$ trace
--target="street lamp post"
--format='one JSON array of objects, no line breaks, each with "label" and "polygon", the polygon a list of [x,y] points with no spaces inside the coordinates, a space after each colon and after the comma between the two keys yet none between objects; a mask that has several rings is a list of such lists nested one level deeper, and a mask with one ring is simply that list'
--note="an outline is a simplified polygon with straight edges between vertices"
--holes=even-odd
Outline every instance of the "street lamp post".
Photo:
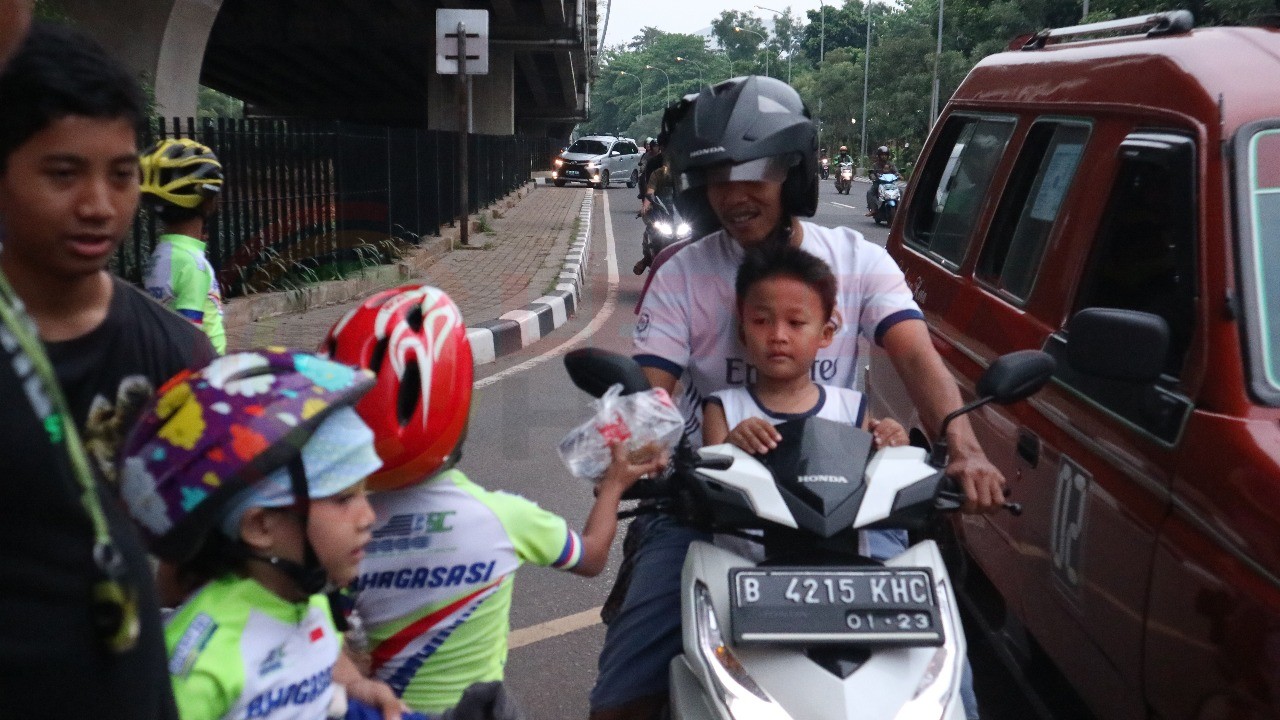
[{"label": "street lamp post", "polygon": [[683,57],[678,56],[674,59],[678,62],[688,63],[692,65],[697,69],[699,81],[698,85],[699,91],[703,86],[702,69],[700,64]]},{"label": "street lamp post", "polygon": [[818,129],[818,134],[819,146],[822,147],[823,117],[823,96],[821,78],[821,72],[824,66],[825,50],[825,0],[820,0],[821,13],[820,40],[819,80],[817,84],[818,94],[818,116],[819,120]]},{"label": "street lamp post", "polygon": [[644,116],[644,86],[643,81],[639,76],[628,73],[625,71],[618,71],[618,74],[628,76],[637,79],[640,89],[640,115]]},{"label": "street lamp post", "polygon": [[939,74],[939,66],[942,47],[944,0],[939,0],[937,40],[933,73],[929,126],[931,130],[938,115],[940,95]]},{"label": "street lamp post", "polygon": [[667,106],[670,106],[670,84],[669,77],[666,71],[651,65],[646,65],[644,69],[655,70],[663,73],[664,77],[666,80],[666,91],[665,98]]},{"label": "street lamp post", "polygon": [[759,32],[743,28],[739,26],[734,26],[734,32],[747,32],[755,35],[760,38],[762,43],[765,45],[764,51],[766,58],[766,76],[770,76],[769,65],[770,57],[767,46],[768,42],[767,38]]},{"label": "street lamp post", "polygon": [[[789,85],[791,83],[792,57],[794,53],[794,37],[789,36],[788,59],[788,70],[787,81]],[[755,8],[775,13],[776,15],[783,16],[782,12],[762,6],[756,5]]]},{"label": "street lamp post", "polygon": [[867,113],[867,103],[869,80],[869,56],[872,28],[871,9],[871,2],[866,5],[867,20],[866,43],[864,54],[864,83],[862,105],[862,121],[860,155],[862,157],[866,157],[867,151],[866,137],[867,127],[866,121]]}]

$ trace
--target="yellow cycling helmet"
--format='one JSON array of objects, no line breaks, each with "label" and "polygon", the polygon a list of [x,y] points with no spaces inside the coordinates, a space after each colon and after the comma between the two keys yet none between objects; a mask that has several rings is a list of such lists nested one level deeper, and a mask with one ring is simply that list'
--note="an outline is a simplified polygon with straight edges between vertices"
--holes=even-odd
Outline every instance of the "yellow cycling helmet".
[{"label": "yellow cycling helmet", "polygon": [[141,192],[155,202],[158,209],[168,205],[192,210],[221,191],[223,180],[222,166],[210,148],[194,140],[179,138],[160,140],[140,156],[141,174]]}]

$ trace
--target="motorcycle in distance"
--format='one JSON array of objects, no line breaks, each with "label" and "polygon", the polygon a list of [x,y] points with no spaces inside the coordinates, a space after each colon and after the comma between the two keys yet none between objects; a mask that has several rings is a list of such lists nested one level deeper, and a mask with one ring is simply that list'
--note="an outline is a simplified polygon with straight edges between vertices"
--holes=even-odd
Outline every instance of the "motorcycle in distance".
[{"label": "motorcycle in distance", "polygon": [[820,161],[820,176],[823,181],[829,178],[830,169],[830,160],[826,157],[822,157]]},{"label": "motorcycle in distance", "polygon": [[882,224],[891,225],[901,196],[901,190],[897,183],[900,178],[896,173],[882,173],[874,177],[876,189],[873,195],[875,202],[875,208],[872,216],[877,225]]},{"label": "motorcycle in distance", "polygon": [[[784,440],[760,460],[728,444],[695,450],[682,439],[663,478],[641,480],[625,497],[648,502],[619,516],[661,511],[698,528],[739,536],[760,552],[751,558],[699,540],[690,545],[681,576],[683,652],[671,662],[669,716],[675,720],[848,720],[866,718],[964,718],[959,689],[967,650],[953,588],[936,542],[922,539],[884,564],[858,554],[857,530],[884,527],[927,528],[963,503],[963,494],[944,472],[948,452],[943,441],[929,450],[913,446],[886,448],[873,453],[871,435],[850,425],[814,418],[791,420],[777,426]],[[977,399],[947,416],[938,437],[951,421],[990,402],[1009,405],[1034,393],[1050,379],[1055,361],[1042,351],[1024,350],[996,359],[977,382]],[[650,387],[638,365],[628,357],[587,347],[567,354],[564,362],[576,386],[597,397],[616,382],[629,394]],[[1008,511],[1020,513],[1018,505],[1006,502]]]},{"label": "motorcycle in distance", "polygon": [[844,162],[839,165],[835,183],[835,187],[838,193],[849,194],[851,187],[853,176],[853,164],[850,162]]},{"label": "motorcycle in distance", "polygon": [[644,216],[645,230],[642,239],[642,253],[648,267],[652,269],[652,261],[664,248],[676,242],[688,239],[692,234],[692,226],[683,219],[672,198],[664,198],[652,194],[648,196],[651,203],[649,212]]}]

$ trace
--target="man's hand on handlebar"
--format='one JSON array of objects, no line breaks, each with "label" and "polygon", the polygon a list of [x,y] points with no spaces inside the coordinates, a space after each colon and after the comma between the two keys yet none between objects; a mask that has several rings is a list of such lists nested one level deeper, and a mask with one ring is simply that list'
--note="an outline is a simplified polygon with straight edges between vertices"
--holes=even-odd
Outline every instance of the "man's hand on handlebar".
[{"label": "man's hand on handlebar", "polygon": [[997,468],[988,461],[984,454],[970,457],[953,456],[946,468],[946,473],[957,481],[963,489],[966,499],[962,511],[968,513],[978,513],[989,514],[1005,508],[1005,479]]}]

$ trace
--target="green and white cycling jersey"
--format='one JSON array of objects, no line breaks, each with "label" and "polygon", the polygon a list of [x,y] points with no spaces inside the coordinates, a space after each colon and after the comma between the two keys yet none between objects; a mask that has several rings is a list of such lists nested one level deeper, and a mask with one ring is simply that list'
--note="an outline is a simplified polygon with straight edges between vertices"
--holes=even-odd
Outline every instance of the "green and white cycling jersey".
[{"label": "green and white cycling jersey", "polygon": [[453,469],[418,486],[369,495],[378,518],[357,579],[352,584],[356,609],[368,633],[373,673],[392,687],[412,709],[434,715],[455,705],[467,686],[476,682],[502,679],[507,656],[510,606],[515,570],[524,562],[568,570],[581,560],[581,539],[563,519],[520,496],[483,489]]},{"label": "green and white cycling jersey", "polygon": [[326,718],[333,695],[332,672],[341,648],[341,639],[335,628],[327,599],[319,594],[302,603],[290,603],[251,579],[230,576],[214,580],[199,590],[167,620],[165,632],[174,695],[182,720],[234,719],[315,720]]},{"label": "green and white cycling jersey", "polygon": [[146,290],[156,299],[204,330],[218,354],[226,353],[226,341],[223,320],[223,299],[216,275],[205,254],[206,244],[198,239],[178,234],[167,234],[160,237],[149,261],[145,280]]}]

